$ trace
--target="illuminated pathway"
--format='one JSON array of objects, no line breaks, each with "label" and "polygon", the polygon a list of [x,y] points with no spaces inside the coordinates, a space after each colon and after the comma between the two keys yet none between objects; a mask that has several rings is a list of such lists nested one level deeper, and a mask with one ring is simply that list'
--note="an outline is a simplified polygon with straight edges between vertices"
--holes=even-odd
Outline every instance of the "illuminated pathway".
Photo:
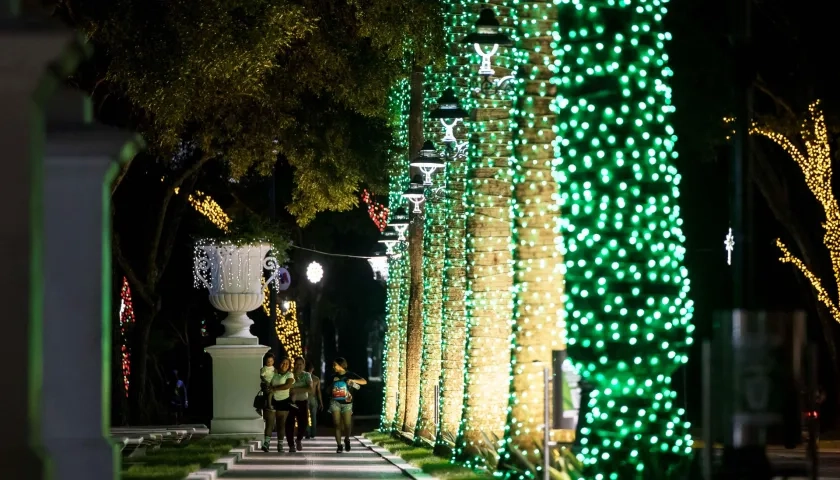
[{"label": "illuminated pathway", "polygon": [[323,436],[312,440],[304,440],[303,450],[296,453],[283,452],[276,453],[276,438],[272,438],[270,454],[259,451],[250,453],[223,475],[223,479],[269,480],[274,479],[323,479],[327,480],[356,479],[384,479],[391,480],[407,478],[401,470],[374,452],[366,448],[356,439],[352,439],[352,451],[337,454],[334,438]]}]

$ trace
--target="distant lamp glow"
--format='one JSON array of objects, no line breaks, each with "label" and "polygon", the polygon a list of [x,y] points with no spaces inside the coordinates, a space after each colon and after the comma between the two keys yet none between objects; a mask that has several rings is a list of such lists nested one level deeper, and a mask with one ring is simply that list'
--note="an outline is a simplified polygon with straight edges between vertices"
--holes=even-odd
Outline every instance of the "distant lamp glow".
[{"label": "distant lamp glow", "polygon": [[391,221],[388,224],[389,227],[392,227],[398,236],[397,241],[406,241],[405,233],[409,226],[409,218],[404,208],[401,208],[393,214]]},{"label": "distant lamp glow", "polygon": [[460,120],[469,116],[467,112],[460,107],[458,100],[453,89],[447,88],[438,100],[438,108],[429,113],[429,118],[434,119],[439,119],[444,129],[445,134],[442,140],[444,143],[455,142],[454,128]]},{"label": "distant lamp glow", "polygon": [[307,268],[306,273],[308,279],[312,284],[317,283],[323,278],[324,272],[323,267],[317,262],[313,261]]},{"label": "distant lamp glow", "polygon": [[[485,8],[481,10],[479,18],[475,25],[476,31],[466,36],[461,42],[465,44],[473,44],[476,51],[482,58],[481,64],[479,70],[479,74],[485,76],[492,76],[495,72],[491,65],[491,59],[493,55],[497,53],[500,46],[508,46],[512,45],[511,38],[500,32],[500,24],[492,9]],[[490,51],[486,53],[482,47],[491,46]]]},{"label": "distant lamp glow", "polygon": [[418,156],[411,161],[410,166],[418,168],[423,174],[423,186],[429,186],[433,184],[432,175],[436,170],[444,168],[444,163],[440,158],[436,151],[433,142],[426,140],[419,152]]},{"label": "distant lamp glow", "polygon": [[367,259],[373,271],[375,280],[383,282],[386,282],[388,278],[388,257],[384,254],[379,253],[374,256]]},{"label": "distant lamp glow", "polygon": [[414,205],[413,214],[422,213],[420,206],[425,201],[425,190],[423,186],[422,178],[418,175],[416,175],[411,182],[408,189],[404,192],[402,196]]}]

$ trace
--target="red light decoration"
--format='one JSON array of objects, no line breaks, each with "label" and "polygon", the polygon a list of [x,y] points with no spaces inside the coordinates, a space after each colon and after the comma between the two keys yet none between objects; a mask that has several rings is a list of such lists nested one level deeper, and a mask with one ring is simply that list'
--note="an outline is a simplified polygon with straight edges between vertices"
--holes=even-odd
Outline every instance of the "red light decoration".
[{"label": "red light decoration", "polygon": [[120,348],[121,352],[121,365],[123,380],[124,395],[128,398],[131,366],[130,350],[127,344],[127,331],[131,325],[135,323],[135,314],[134,316],[130,287],[127,278],[124,276],[120,295],[121,299],[120,312],[120,320],[119,324],[120,328],[121,344]]},{"label": "red light decoration", "polygon": [[361,196],[362,200],[368,207],[368,211],[369,215],[379,230],[383,233],[387,226],[389,211],[388,207],[387,207],[382,204],[375,201],[372,194],[366,189],[364,189]]}]

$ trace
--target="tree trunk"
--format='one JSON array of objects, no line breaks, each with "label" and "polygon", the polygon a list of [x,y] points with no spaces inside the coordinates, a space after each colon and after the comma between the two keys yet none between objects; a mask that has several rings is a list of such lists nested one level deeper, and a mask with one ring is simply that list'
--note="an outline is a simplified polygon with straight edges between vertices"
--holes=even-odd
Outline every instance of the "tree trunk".
[{"label": "tree trunk", "polygon": [[543,369],[551,366],[552,350],[565,349],[565,332],[561,325],[563,278],[558,268],[561,260],[555,241],[558,216],[557,185],[552,176],[552,169],[555,116],[550,107],[557,90],[551,83],[552,73],[549,68],[555,58],[551,47],[553,26],[557,21],[557,7],[551,4],[535,4],[528,8],[516,8],[517,22],[521,31],[539,31],[541,36],[526,36],[520,42],[520,62],[517,75],[523,82],[517,94],[517,106],[512,129],[514,133],[513,200],[513,315],[514,337],[511,362],[512,378],[509,416],[506,442],[510,442],[532,462],[539,462],[542,445],[543,416],[545,407]]},{"label": "tree trunk", "polygon": [[[422,214],[416,214],[410,223],[408,239],[408,249],[410,272],[410,281],[406,335],[406,379],[405,402],[406,409],[402,428],[403,432],[414,433],[419,413],[420,371],[423,343],[423,247],[424,229]],[[423,115],[424,75],[422,67],[415,67],[411,75],[410,90],[409,133],[409,156],[417,155],[423,143]]]},{"label": "tree trunk", "polygon": [[[319,307],[321,296],[321,290],[320,286],[315,286],[317,291],[310,307],[308,340],[307,349],[307,355],[308,359],[315,368],[315,372],[319,374],[323,378],[324,372],[321,371],[322,361],[322,321],[319,311]],[[326,367],[328,371],[331,366],[327,365]]]},{"label": "tree trunk", "polygon": [[139,309],[141,302],[135,300],[135,325],[132,332],[131,351],[131,368],[129,398],[131,423],[135,425],[147,424],[151,419],[151,414],[157,399],[149,398],[148,371],[149,356],[148,349],[152,324],[156,315],[155,308],[145,305]]},{"label": "tree trunk", "polygon": [[[504,431],[510,373],[511,297],[512,278],[510,246],[511,234],[509,205],[511,194],[511,181],[509,171],[509,145],[512,140],[509,122],[512,103],[505,94],[488,94],[474,93],[475,100],[481,107],[474,110],[475,121],[471,125],[472,136],[466,188],[467,218],[466,222],[467,254],[467,345],[465,403],[455,456],[463,461],[484,462],[484,458],[477,456],[479,449],[495,450],[498,446],[486,442],[485,437],[495,442],[494,437],[502,439]],[[508,49],[501,48],[500,55],[494,57],[497,79],[511,74],[510,70],[500,65],[511,65]],[[503,25],[510,25],[509,18],[497,15]]]},{"label": "tree trunk", "polygon": [[[407,324],[409,308],[410,272],[409,259],[405,258],[402,270],[402,277],[399,281],[400,285],[400,295],[401,301],[399,306],[400,310],[399,317],[399,340],[400,346],[399,369],[397,403],[397,412],[393,428],[396,430],[401,430],[404,424],[406,411],[407,367],[406,354],[407,356],[406,340]],[[404,256],[407,257],[407,249],[404,249]]]},{"label": "tree trunk", "polygon": [[394,427],[397,410],[397,396],[399,388],[399,371],[402,346],[400,340],[400,323],[401,287],[405,258],[404,254],[397,257],[389,257],[389,277],[387,285],[387,327],[385,341],[385,348],[383,352],[383,373],[385,389],[380,428],[384,431],[389,431]]},{"label": "tree trunk", "polygon": [[[466,315],[465,298],[466,264],[465,254],[466,238],[465,221],[466,217],[465,198],[466,150],[448,158],[445,173],[445,228],[443,276],[442,281],[441,371],[440,386],[440,421],[435,448],[436,454],[449,455],[458,433],[464,402],[464,373],[466,353]],[[447,62],[448,66],[447,77],[453,79],[458,98],[466,99],[467,89],[463,87],[465,69],[469,73],[469,57],[461,54],[463,47],[457,42],[472,30],[475,15],[465,9],[464,4],[448,4],[452,10],[447,15],[454,20],[448,30],[451,36]],[[468,135],[465,123],[470,121],[466,118],[455,127],[455,137],[460,141],[466,140]]]}]

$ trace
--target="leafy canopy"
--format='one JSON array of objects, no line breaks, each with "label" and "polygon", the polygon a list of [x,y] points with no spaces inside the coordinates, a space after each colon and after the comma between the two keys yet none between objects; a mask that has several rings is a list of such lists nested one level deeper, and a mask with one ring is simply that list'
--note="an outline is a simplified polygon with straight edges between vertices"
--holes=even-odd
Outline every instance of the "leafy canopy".
[{"label": "leafy canopy", "polygon": [[406,75],[411,61],[431,61],[441,50],[441,21],[437,0],[154,0],[68,0],[63,2],[65,18],[86,32],[104,58],[94,94],[99,103],[114,96],[130,105],[131,126],[143,133],[157,157],[164,159],[182,159],[185,148],[225,161],[234,179],[252,171],[267,175],[278,158],[293,167],[294,182],[293,201],[288,208],[301,224],[309,222],[319,210],[346,210],[357,205],[359,184],[384,187],[389,138],[387,93],[396,80]]}]

